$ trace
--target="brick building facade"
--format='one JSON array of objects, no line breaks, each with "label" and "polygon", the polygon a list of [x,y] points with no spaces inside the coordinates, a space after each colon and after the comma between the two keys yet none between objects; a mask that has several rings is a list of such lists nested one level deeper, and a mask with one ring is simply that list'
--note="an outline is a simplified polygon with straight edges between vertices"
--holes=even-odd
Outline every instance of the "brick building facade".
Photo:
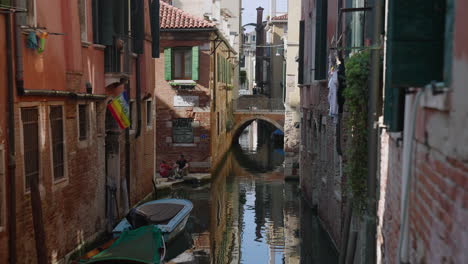
[{"label": "brick building facade", "polygon": [[[336,125],[328,116],[328,104],[327,72],[333,62],[330,58],[342,56],[344,62],[358,50],[365,50],[372,42],[372,26],[387,20],[386,28],[381,33],[385,43],[380,43],[384,66],[380,76],[385,76],[375,88],[380,94],[377,113],[380,117],[378,134],[379,142],[377,147],[379,167],[375,175],[378,182],[377,191],[378,206],[377,233],[377,263],[466,263],[467,228],[463,223],[468,219],[467,200],[467,167],[466,128],[468,108],[462,103],[466,98],[467,49],[468,41],[462,29],[466,19],[462,16],[467,4],[459,0],[437,0],[421,9],[417,1],[390,1],[381,17],[361,1],[354,1],[349,5],[343,1],[317,1],[302,1],[301,44],[299,59],[300,71],[302,119],[301,124],[301,187],[306,197],[318,210],[319,216],[345,258],[354,258],[355,263],[365,263],[365,258],[370,256],[366,250],[374,242],[366,239],[366,233],[373,225],[364,226],[366,219],[355,215],[347,222],[346,207],[349,187],[346,173],[342,173],[348,158],[345,153],[341,158],[337,146],[342,146],[344,154],[350,146],[345,141],[353,132]],[[338,124],[343,123],[347,117],[345,101],[343,113]],[[357,248],[353,251],[346,251],[350,244]],[[403,12],[399,6],[406,4]],[[414,106],[416,115],[411,114]],[[414,135],[411,125],[415,124]],[[362,177],[375,176],[371,173]],[[406,27],[408,22],[414,27]]]},{"label": "brick building facade", "polygon": [[173,164],[182,153],[190,163],[190,172],[209,172],[213,164],[213,155],[222,149],[220,137],[227,132],[226,127],[229,111],[232,85],[233,69],[229,59],[234,59],[235,53],[213,23],[193,16],[177,8],[165,3],[161,3],[161,58],[156,60],[156,76],[165,76],[156,80],[156,87],[157,109],[156,109],[158,129],[157,138],[157,165],[164,161]]},{"label": "brick building facade", "polygon": [[[37,263],[35,230],[30,179],[37,176],[40,198],[38,203],[41,208],[46,251],[49,262],[66,261],[69,255],[97,237],[125,213],[128,207],[138,202],[152,191],[151,183],[154,171],[154,155],[155,119],[153,107],[154,65],[150,54],[152,47],[148,1],[142,1],[137,13],[120,21],[140,23],[139,38],[134,30],[130,35],[141,41],[138,49],[132,46],[128,36],[119,35],[120,31],[128,32],[127,24],[109,30],[100,20],[104,16],[118,17],[117,10],[130,10],[130,1],[105,2],[101,1],[54,1],[14,1],[1,1],[17,8],[28,8],[28,13],[15,13],[13,8],[2,9],[0,16],[0,91],[1,95],[0,142],[0,247],[0,263],[8,263],[16,254],[16,263]],[[106,109],[108,101],[126,89],[130,99],[141,106],[136,114],[127,141],[124,130],[116,129],[116,123]],[[29,48],[34,36],[48,33],[44,52]],[[8,80],[13,81],[13,113],[7,111]],[[7,115],[14,115],[14,126],[6,126]],[[14,142],[6,140],[7,133],[14,127]],[[15,142],[14,159],[9,159],[7,153]],[[13,61],[12,74],[8,74],[8,58]],[[16,206],[12,208],[9,193],[14,193]],[[16,164],[8,169],[2,166],[9,163]],[[7,44],[14,48],[7,54]],[[126,174],[129,165],[134,173]],[[104,208],[114,207],[112,214]],[[13,177],[17,180],[15,185],[10,184]],[[17,229],[15,233],[9,232],[13,226]],[[9,32],[7,18],[11,23]],[[125,152],[126,141],[129,150]]]}]

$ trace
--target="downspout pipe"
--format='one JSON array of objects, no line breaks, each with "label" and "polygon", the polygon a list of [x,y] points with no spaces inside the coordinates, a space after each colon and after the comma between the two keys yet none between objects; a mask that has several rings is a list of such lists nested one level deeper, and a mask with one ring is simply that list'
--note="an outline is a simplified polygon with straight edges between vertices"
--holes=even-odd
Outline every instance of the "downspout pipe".
[{"label": "downspout pipe", "polygon": [[141,56],[142,55],[138,54],[136,62],[136,94],[137,114],[137,126],[135,135],[135,139],[139,138],[141,134],[142,117],[141,100],[141,72],[140,74],[141,68],[140,64],[141,62]]},{"label": "downspout pipe", "polygon": [[14,76],[13,53],[13,42],[12,21],[13,19],[11,11],[7,14],[6,25],[6,35],[7,57],[8,90],[8,101],[7,105],[8,127],[8,175],[7,184],[10,188],[8,192],[9,193],[8,200],[8,229],[9,237],[8,241],[9,263],[14,264],[16,263],[16,176],[15,140],[14,107],[15,92],[14,89]]},{"label": "downspout pipe", "polygon": [[[376,263],[376,246],[377,220],[377,180],[378,158],[378,134],[379,92],[381,88],[380,71],[380,49],[372,49],[371,54],[371,82],[369,92],[369,96],[368,115],[367,119],[368,123],[368,174],[367,184],[368,190],[366,226],[366,252],[365,263],[370,264]],[[383,0],[375,0],[374,17],[375,19],[374,24],[372,41],[374,46],[380,47],[381,45],[380,41],[383,19]]]}]

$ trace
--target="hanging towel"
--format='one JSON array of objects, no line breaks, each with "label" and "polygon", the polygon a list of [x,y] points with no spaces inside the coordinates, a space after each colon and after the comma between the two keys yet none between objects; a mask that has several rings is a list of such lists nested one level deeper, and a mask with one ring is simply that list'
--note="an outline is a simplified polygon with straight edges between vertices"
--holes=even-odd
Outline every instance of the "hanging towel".
[{"label": "hanging towel", "polygon": [[45,50],[45,46],[46,40],[48,36],[48,33],[46,32],[42,32],[38,34],[39,41],[39,45],[37,50],[38,54],[42,54]]},{"label": "hanging towel", "polygon": [[329,92],[328,96],[329,106],[329,115],[335,119],[338,117],[339,113],[339,107],[337,98],[338,92],[338,88],[339,84],[338,79],[338,71],[336,70],[332,70],[330,75],[328,84]]},{"label": "hanging towel", "polygon": [[27,48],[35,50],[37,50],[38,46],[37,37],[35,32],[33,31],[31,31],[28,35],[26,44]]}]

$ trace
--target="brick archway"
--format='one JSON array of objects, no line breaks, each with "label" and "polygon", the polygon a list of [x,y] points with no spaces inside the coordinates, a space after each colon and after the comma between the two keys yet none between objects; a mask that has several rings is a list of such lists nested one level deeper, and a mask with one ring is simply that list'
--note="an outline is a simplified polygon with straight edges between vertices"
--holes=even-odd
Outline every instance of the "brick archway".
[{"label": "brick archway", "polygon": [[284,132],[284,113],[235,113],[235,125],[233,129],[233,141],[241,134],[244,129],[250,125],[253,121],[258,120],[262,120],[271,124],[277,128]]}]

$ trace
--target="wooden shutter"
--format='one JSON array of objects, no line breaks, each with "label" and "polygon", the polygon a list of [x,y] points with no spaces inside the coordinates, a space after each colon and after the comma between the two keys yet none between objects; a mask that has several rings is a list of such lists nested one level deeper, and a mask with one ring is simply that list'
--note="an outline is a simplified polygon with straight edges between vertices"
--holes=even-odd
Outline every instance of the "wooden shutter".
[{"label": "wooden shutter", "polygon": [[144,50],[144,35],[145,29],[144,24],[144,4],[143,0],[132,0],[131,3],[131,28],[133,40],[133,51],[138,54],[143,54]]},{"label": "wooden shutter", "polygon": [[149,11],[150,13],[150,21],[152,40],[152,57],[155,58],[159,58],[160,54],[160,2],[157,0],[148,0],[150,5]]},{"label": "wooden shutter", "polygon": [[165,80],[167,81],[172,80],[172,48],[166,48],[164,49],[165,73]]},{"label": "wooden shutter", "polygon": [[327,78],[327,66],[326,68],[327,62],[327,0],[318,0],[317,4],[316,15],[317,19],[316,20],[316,38],[315,61],[315,80],[322,80]]},{"label": "wooden shutter", "polygon": [[304,42],[305,38],[304,36],[305,24],[304,20],[301,20],[299,26],[300,26],[299,31],[299,51],[298,70],[298,82],[299,84],[303,84],[304,82]]},{"label": "wooden shutter", "polygon": [[384,105],[384,122],[388,127],[388,131],[394,132],[403,130],[404,112],[404,91],[400,88],[411,87],[421,87],[433,81],[443,81],[444,55],[444,35],[446,4],[446,0],[395,0],[389,2],[387,37],[385,100]]},{"label": "wooden shutter", "polygon": [[439,81],[443,81],[443,46],[444,36],[446,0],[395,0],[389,2],[387,49],[387,71],[386,79],[390,84],[390,88],[411,87],[420,87],[429,83],[434,80]]},{"label": "wooden shutter", "polygon": [[193,47],[192,48],[192,80],[199,80],[199,46],[195,46]]}]

